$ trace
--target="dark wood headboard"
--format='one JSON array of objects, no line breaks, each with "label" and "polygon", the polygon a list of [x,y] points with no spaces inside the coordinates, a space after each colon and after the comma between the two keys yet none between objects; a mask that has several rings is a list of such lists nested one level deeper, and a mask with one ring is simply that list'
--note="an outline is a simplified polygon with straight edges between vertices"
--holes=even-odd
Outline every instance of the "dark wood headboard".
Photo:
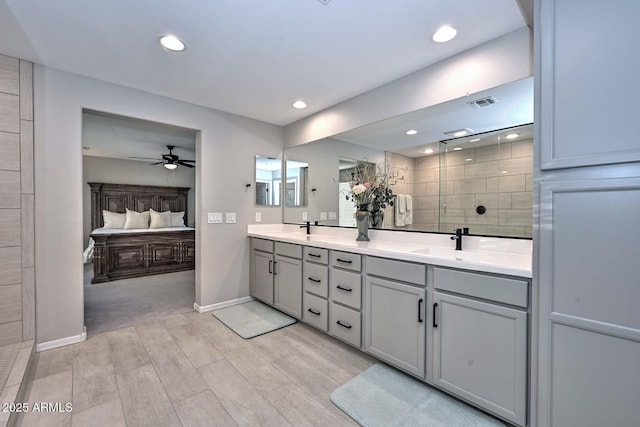
[{"label": "dark wood headboard", "polygon": [[158,212],[170,211],[175,212],[184,211],[184,223],[188,226],[188,207],[187,198],[190,187],[172,187],[103,183],[97,183],[89,182],[88,184],[91,188],[91,216],[92,230],[103,226],[102,210],[108,210],[113,212],[124,213],[127,209],[139,212],[147,211],[151,208]]}]

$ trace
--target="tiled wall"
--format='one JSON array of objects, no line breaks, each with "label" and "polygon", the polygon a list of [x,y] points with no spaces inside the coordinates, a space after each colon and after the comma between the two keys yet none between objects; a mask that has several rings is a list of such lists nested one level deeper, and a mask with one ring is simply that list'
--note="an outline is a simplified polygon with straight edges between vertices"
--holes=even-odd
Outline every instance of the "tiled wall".
[{"label": "tiled wall", "polygon": [[35,338],[35,285],[34,262],[34,190],[33,167],[33,63],[0,55],[0,346]]},{"label": "tiled wall", "polygon": [[[414,159],[393,153],[387,153],[387,162],[391,169],[399,170],[405,178],[392,187],[395,194],[413,194],[413,225],[402,227],[395,227],[393,223],[393,209],[386,209],[385,228],[397,228],[411,230],[451,232],[456,228],[469,227],[472,234],[532,237],[533,140],[516,142],[443,153]],[[487,211],[481,215],[475,211],[481,204]]]},{"label": "tiled wall", "polygon": [[[441,231],[451,231],[456,228],[469,227],[472,234],[480,234],[527,237],[532,237],[533,140],[527,140],[457,151],[450,151],[441,155],[442,171],[440,221]],[[486,209],[485,214],[478,214],[475,209],[482,204]]]}]

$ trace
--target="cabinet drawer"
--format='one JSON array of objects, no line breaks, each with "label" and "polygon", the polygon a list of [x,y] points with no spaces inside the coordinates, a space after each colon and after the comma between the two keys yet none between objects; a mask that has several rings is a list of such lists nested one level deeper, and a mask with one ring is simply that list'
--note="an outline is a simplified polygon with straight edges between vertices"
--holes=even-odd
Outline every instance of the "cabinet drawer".
[{"label": "cabinet drawer", "polygon": [[361,285],[362,279],[359,273],[352,272],[336,269],[332,269],[330,283],[331,283],[330,290],[331,299],[336,302],[352,307],[358,310],[361,310]]},{"label": "cabinet drawer", "polygon": [[361,270],[361,256],[358,254],[349,253],[345,252],[331,251],[331,265],[337,267],[355,271],[360,272]]},{"label": "cabinet drawer", "polygon": [[303,315],[302,317],[304,322],[316,327],[326,332],[328,331],[328,301],[308,293],[305,293],[303,297],[304,302],[303,307]]},{"label": "cabinet drawer", "polygon": [[395,280],[411,283],[422,286],[426,286],[426,267],[425,265],[369,256],[366,260],[366,270],[367,274],[388,278]]},{"label": "cabinet drawer", "polygon": [[326,266],[310,263],[304,260],[303,284],[304,290],[324,298],[328,298],[328,266]]},{"label": "cabinet drawer", "polygon": [[357,347],[361,347],[361,318],[360,312],[355,311],[345,307],[332,303],[330,305],[330,312],[329,333],[334,336],[343,340]]},{"label": "cabinet drawer", "polygon": [[302,257],[302,246],[288,243],[279,242],[275,242],[275,252],[280,255],[287,256],[292,258],[301,259]]},{"label": "cabinet drawer", "polygon": [[261,239],[257,238],[252,238],[251,241],[251,245],[252,249],[270,253],[273,253],[274,246],[274,242],[270,240]]},{"label": "cabinet drawer", "polygon": [[528,290],[527,281],[485,275],[455,270],[440,268],[434,268],[434,288],[449,291],[484,299],[500,302],[526,308],[528,304]]},{"label": "cabinet drawer", "polygon": [[304,258],[306,261],[310,261],[326,265],[328,262],[328,249],[323,249],[311,247],[305,247],[303,248]]}]

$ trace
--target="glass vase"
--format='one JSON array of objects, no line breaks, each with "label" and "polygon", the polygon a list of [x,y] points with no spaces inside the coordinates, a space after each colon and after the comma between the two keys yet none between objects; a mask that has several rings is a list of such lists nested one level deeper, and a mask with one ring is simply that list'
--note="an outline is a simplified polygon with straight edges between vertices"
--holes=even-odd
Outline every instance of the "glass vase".
[{"label": "glass vase", "polygon": [[368,232],[370,221],[370,212],[367,210],[360,207],[356,213],[356,221],[358,233],[356,241],[369,241]]}]

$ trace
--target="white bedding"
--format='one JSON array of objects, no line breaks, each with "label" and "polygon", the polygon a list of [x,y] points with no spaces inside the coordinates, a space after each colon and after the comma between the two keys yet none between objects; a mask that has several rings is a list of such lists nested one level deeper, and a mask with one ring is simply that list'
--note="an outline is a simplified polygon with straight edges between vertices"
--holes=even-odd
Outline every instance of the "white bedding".
[{"label": "white bedding", "polygon": [[99,235],[102,234],[133,234],[143,232],[163,232],[178,231],[195,230],[195,228],[187,227],[169,227],[167,228],[143,229],[114,229],[98,228],[93,230],[91,234]]}]

